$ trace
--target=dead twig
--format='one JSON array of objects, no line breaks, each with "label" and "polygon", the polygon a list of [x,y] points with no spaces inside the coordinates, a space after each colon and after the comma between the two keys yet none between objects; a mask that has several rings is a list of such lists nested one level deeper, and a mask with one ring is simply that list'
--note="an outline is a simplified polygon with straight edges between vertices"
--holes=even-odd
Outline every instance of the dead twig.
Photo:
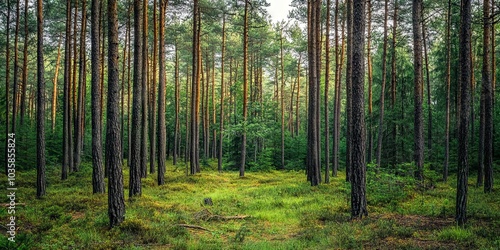
[{"label": "dead twig", "polygon": [[180,226],[186,228],[197,229],[206,231],[210,232],[212,231],[208,229],[197,225],[183,224],[177,224],[177,226]]}]

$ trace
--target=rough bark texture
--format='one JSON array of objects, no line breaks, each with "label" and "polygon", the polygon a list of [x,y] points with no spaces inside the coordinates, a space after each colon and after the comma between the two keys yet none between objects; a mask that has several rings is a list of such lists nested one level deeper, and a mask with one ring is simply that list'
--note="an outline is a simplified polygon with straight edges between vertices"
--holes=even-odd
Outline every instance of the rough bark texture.
[{"label": "rough bark texture", "polygon": [[330,4],[331,6],[330,0],[327,0],[326,13],[326,20],[325,43],[325,82],[324,101],[324,105],[325,133],[325,184],[330,182],[329,178],[330,178],[329,174],[330,168],[330,143],[329,110],[328,106],[329,100],[329,96],[330,72],[330,39],[329,35],[330,29]]},{"label": "rough bark texture", "polygon": [[248,112],[247,108],[248,82],[248,26],[248,18],[249,0],[245,0],[244,20],[243,43],[243,126],[241,146],[241,159],[239,172],[239,176],[242,177],[244,176],[246,161],[246,143],[247,139],[246,132],[247,112]]},{"label": "rough bark texture", "polygon": [[77,47],[78,49],[77,40],[77,35],[78,1],[74,1],[73,25],[72,44],[72,48],[71,80],[69,93],[70,93],[70,102],[69,110],[70,114],[69,123],[74,125],[72,130],[70,125],[70,137],[69,137],[71,148],[71,160],[69,169],[70,173],[75,171],[75,153],[76,143],[75,139],[76,135],[74,133],[76,130],[76,111],[77,113],[76,105],[76,101],[77,93],[76,95],[77,69],[77,62],[78,58]]},{"label": "rough bark texture", "polygon": [[388,9],[389,1],[385,0],[384,25],[383,45],[382,60],[382,80],[381,85],[380,104],[380,108],[379,123],[378,130],[377,153],[377,157],[376,161],[377,167],[380,167],[381,161],[382,149],[383,129],[384,121],[385,91],[387,71],[387,54],[388,32],[387,22],[388,18]]},{"label": "rough bark texture", "polygon": [[483,0],[483,19],[483,58],[482,81],[482,89],[481,96],[484,101],[484,154],[483,161],[484,159],[484,192],[489,193],[493,191],[493,138],[493,104],[492,73],[490,64],[491,48],[490,44],[491,38],[491,24],[492,20],[490,17],[490,0]]},{"label": "rough bark texture", "polygon": [[372,92],[373,82],[372,59],[371,54],[371,39],[372,33],[371,35],[372,9],[372,5],[371,0],[368,0],[367,3],[368,12],[367,29],[367,60],[368,82],[368,116],[367,120],[368,124],[368,137],[367,162],[370,163],[372,162],[373,140],[373,115],[372,117],[373,109],[373,96]]},{"label": "rough bark texture", "polygon": [[141,100],[142,104],[141,106],[142,110],[141,123],[141,131],[140,154],[140,174],[141,178],[145,178],[147,175],[147,165],[148,149],[147,145],[148,141],[148,116],[147,118],[148,110],[148,92],[149,94],[148,85],[148,47],[147,40],[148,34],[147,13],[148,7],[147,0],[143,0],[142,19],[141,35],[142,43],[142,55],[141,72],[142,76],[140,81],[142,86],[141,95],[142,95]]},{"label": "rough bark texture", "polygon": [[309,90],[308,117],[308,142],[307,159],[306,163],[308,178],[312,186],[320,185],[320,158],[318,144],[319,139],[319,134],[317,130],[317,124],[319,120],[319,110],[318,103],[319,92],[318,69],[317,71],[319,56],[319,42],[320,20],[318,20],[321,4],[321,0],[310,0],[308,6],[308,47],[309,69],[309,85],[308,92]]},{"label": "rough bark texture", "polygon": [[346,0],[347,8],[346,7],[347,25],[347,40],[346,51],[347,55],[346,72],[346,110],[347,123],[346,136],[346,162],[345,160],[346,168],[346,180],[348,183],[351,179],[351,168],[352,146],[351,136],[352,124],[352,49],[353,43],[352,45],[353,15],[353,0]]},{"label": "rough bark texture", "polygon": [[131,14],[132,6],[128,0],[126,31],[127,29],[126,40],[128,41],[129,47],[127,53],[127,132],[128,145],[127,152],[127,164],[129,168],[131,164],[131,152],[132,138],[131,133],[132,129],[131,122],[132,111],[131,102],[131,66],[130,68],[131,62]]},{"label": "rough bark texture", "polygon": [[218,172],[222,172],[223,140],[224,132],[223,134],[224,124],[224,90],[225,86],[224,79],[224,70],[225,48],[225,29],[226,25],[225,18],[225,13],[223,13],[222,36],[221,60],[221,82],[220,109],[220,115],[219,122],[220,120],[219,129],[219,138],[218,161]]},{"label": "rough bark texture", "polygon": [[[396,48],[397,44],[396,43],[397,34],[398,12],[398,0],[395,0],[394,3],[393,27],[392,34],[392,41],[391,76],[391,106],[393,114],[397,114],[395,109],[396,105],[396,85],[397,81],[396,68]],[[396,140],[397,134],[397,125],[394,119],[392,125],[392,139],[391,137],[392,143],[392,159],[391,163],[394,168],[397,161],[397,154],[398,152]]]},{"label": "rough bark texture", "polygon": [[199,167],[199,149],[198,151],[199,143],[199,88],[200,78],[199,80],[200,62],[199,47],[200,41],[198,20],[199,12],[199,4],[198,0],[194,0],[193,11],[193,25],[192,58],[192,76],[191,99],[191,112],[190,135],[190,174],[197,174]]},{"label": "rough bark texture", "polygon": [[[496,115],[495,108],[496,104],[495,103],[496,81],[496,32],[496,26],[495,28],[496,23],[492,19],[491,30],[491,62],[492,82],[491,80],[492,88],[492,120],[495,121],[495,113]],[[493,122],[493,139],[492,137],[493,142],[495,142],[494,138],[499,135],[498,134],[495,129],[497,125]],[[492,8],[490,13],[495,13],[495,8],[496,4],[495,0],[491,0],[491,4]],[[493,158],[498,150],[495,151],[495,144],[493,144],[492,154]],[[493,18],[493,14],[492,14],[492,18]]]},{"label": "rough bark texture", "polygon": [[119,93],[120,89],[119,85],[118,60],[118,31],[117,8],[117,0],[108,0],[108,91],[106,141],[106,163],[108,171],[108,214],[110,222],[110,227],[118,226],[124,220],[125,212],[123,178],[121,158],[122,153],[120,135],[120,116],[119,107],[120,97]]},{"label": "rough bark texture", "polygon": [[173,165],[177,165],[178,151],[179,133],[180,128],[179,119],[179,105],[180,107],[179,100],[180,89],[179,82],[179,65],[178,46],[176,41],[175,48],[175,68],[174,72],[175,84],[174,88],[175,96],[175,124],[174,139],[173,160]]},{"label": "rough bark texture", "polygon": [[[335,2],[335,19],[334,23],[335,27],[335,85],[335,90],[334,112],[334,132],[333,155],[333,166],[332,175],[337,177],[337,173],[339,162],[339,153],[340,131],[340,97],[341,69],[340,71],[342,62],[340,57],[341,49],[339,46],[339,21],[338,23],[339,15],[339,1],[337,0]],[[342,27],[343,30],[343,24]]]},{"label": "rough bark texture", "polygon": [[421,27],[422,9],[422,0],[413,0],[412,12],[414,55],[414,102],[414,161],[416,165],[415,179],[422,181],[423,179],[424,144],[423,131],[423,118],[422,103],[423,97],[422,68],[422,32]]},{"label": "rough bark texture", "polygon": [[462,227],[467,221],[466,209],[467,210],[468,175],[469,165],[468,158],[469,126],[470,102],[471,96],[470,92],[471,72],[471,60],[470,56],[471,52],[471,46],[470,42],[471,32],[471,0],[463,0],[461,8],[461,22],[459,36],[459,49],[460,75],[459,79],[461,100],[460,105],[460,119],[458,141],[458,164],[457,185],[456,210],[455,221]]},{"label": "rough bark texture", "polygon": [[105,189],[102,148],[102,124],[100,118],[100,104],[102,101],[100,94],[100,78],[102,77],[100,74],[101,69],[100,52],[100,36],[99,17],[100,19],[99,11],[99,7],[101,0],[92,0],[91,5],[91,70],[92,74],[91,85],[91,92],[92,100],[91,104],[92,120],[92,160],[93,168],[92,179],[93,193],[104,193]]},{"label": "rough bark texture", "polygon": [[129,184],[129,196],[141,195],[141,145],[142,97],[142,62],[142,4],[142,0],[134,0],[134,47],[133,86],[132,128],[131,153],[130,173]]},{"label": "rough bark texture", "polygon": [[78,86],[78,90],[77,103],[75,103],[76,112],[75,127],[74,136],[75,134],[74,160],[74,165],[73,169],[75,172],[79,170],[79,168],[81,161],[81,155],[83,148],[83,128],[82,124],[83,116],[84,99],[85,85],[85,80],[84,82],[86,72],[85,71],[85,54],[86,44],[85,40],[86,32],[86,0],[82,0],[82,22],[80,36],[79,67]]},{"label": "rough bark texture", "polygon": [[16,19],[15,23],[14,46],[14,59],[13,86],[13,90],[12,113],[12,123],[11,130],[14,134],[16,130],[17,116],[17,112],[18,94],[17,96],[18,90],[18,79],[19,81],[18,74],[19,69],[18,62],[18,46],[19,28],[20,0],[16,0]]},{"label": "rough bark texture", "polygon": [[36,194],[37,198],[40,198],[46,194],[45,160],[45,91],[44,66],[43,43],[43,32],[44,28],[43,19],[43,0],[37,0],[37,104],[36,108],[37,132],[36,138],[37,164],[37,189]]},{"label": "rough bark texture", "polygon": [[24,5],[24,34],[23,57],[23,66],[21,94],[20,115],[20,124],[23,126],[26,109],[26,99],[27,81],[28,75],[27,77],[28,65],[28,33],[29,35],[28,28],[28,0],[25,0]]},{"label": "rough bark texture", "polygon": [[363,17],[365,16],[365,0],[354,1],[353,8],[353,18],[353,25],[352,64],[352,128],[351,132],[352,144],[352,160],[351,191],[351,218],[361,218],[368,215],[367,209],[366,192],[366,173],[365,150],[365,137],[364,114],[364,78],[365,74],[364,57],[365,40],[364,36],[365,32],[365,21]]},{"label": "rough bark texture", "polygon": [[446,99],[446,110],[445,133],[445,157],[443,169],[443,181],[446,182],[448,177],[449,157],[450,132],[450,100],[451,74],[450,76],[451,70],[451,38],[450,34],[451,26],[451,0],[449,0],[448,3],[447,17],[446,40],[446,46],[447,54],[446,58],[447,62],[446,71],[446,86],[447,90]]},{"label": "rough bark texture", "polygon": [[65,46],[65,59],[64,72],[63,107],[63,159],[61,179],[63,180],[67,179],[68,175],[68,171],[71,165],[72,161],[72,151],[70,141],[71,134],[70,129],[70,95],[71,67],[71,0],[67,0],[66,7],[66,23]]},{"label": "rough bark texture", "polygon": [[[166,168],[165,164],[166,156],[166,138],[165,115],[165,85],[164,48],[164,39],[159,39],[158,55],[159,59],[159,79],[158,102],[158,117],[157,121],[158,125],[157,127],[158,145],[158,185],[163,185],[165,181],[164,177],[164,173]],[[166,0],[160,0],[159,27],[159,36],[163,38],[165,26],[165,16]]]},{"label": "rough bark texture", "polygon": [[211,158],[215,158],[216,157],[217,145],[217,135],[215,127],[216,125],[216,115],[215,94],[215,53],[213,47],[212,50],[212,67],[211,71],[212,75],[211,83],[211,99],[212,113],[211,118],[212,116],[211,123],[212,130],[211,151]]},{"label": "rough bark texture", "polygon": [[151,132],[149,133],[150,137],[149,160],[150,164],[149,168],[151,174],[155,173],[155,166],[157,145],[156,139],[157,135],[156,134],[157,129],[156,116],[156,96],[157,74],[157,63],[159,62],[157,58],[158,50],[158,29],[157,6],[157,0],[153,0],[153,48],[152,55],[153,53],[152,66],[151,88],[150,109],[150,128]]},{"label": "rough bark texture", "polygon": [[[103,63],[103,67],[101,67],[101,75],[104,76],[106,67],[105,64],[105,50],[106,52],[105,45],[106,32],[105,29],[106,22],[105,17],[106,13],[107,12],[103,11],[103,7],[104,3],[102,1],[100,7],[99,5],[101,18],[100,19],[100,25],[102,34],[101,41],[101,62]],[[100,89],[102,100],[100,108],[101,112],[101,123],[103,120],[104,115],[103,112],[104,104],[106,101],[106,96],[104,93],[104,77],[101,77]],[[105,169],[105,177],[107,177],[108,172],[106,168]],[[129,42],[130,44],[130,39]]]},{"label": "rough bark texture", "polygon": [[[128,59],[127,50],[129,49],[130,45],[128,42],[127,35],[129,31],[129,26],[125,25],[125,35],[122,58],[121,79],[121,134],[121,146],[123,154],[122,155],[122,163],[124,162],[125,148],[124,144],[125,142],[125,97],[126,79],[125,75],[126,69],[126,63]],[[127,1],[127,6],[129,5]]]}]

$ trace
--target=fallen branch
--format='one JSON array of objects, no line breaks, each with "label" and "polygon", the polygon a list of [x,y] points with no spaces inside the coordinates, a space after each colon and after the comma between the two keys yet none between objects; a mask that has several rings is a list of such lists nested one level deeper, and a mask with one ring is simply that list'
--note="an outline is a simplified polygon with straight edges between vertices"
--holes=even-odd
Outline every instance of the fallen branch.
[{"label": "fallen branch", "polygon": [[197,229],[206,231],[210,232],[212,231],[208,229],[197,225],[183,224],[177,224],[177,226],[180,226],[186,228]]}]

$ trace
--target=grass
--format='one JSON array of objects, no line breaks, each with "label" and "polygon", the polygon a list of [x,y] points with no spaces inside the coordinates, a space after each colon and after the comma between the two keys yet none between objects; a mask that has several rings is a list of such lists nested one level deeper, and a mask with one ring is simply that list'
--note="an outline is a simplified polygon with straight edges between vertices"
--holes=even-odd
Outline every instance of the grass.
[{"label": "grass", "polygon": [[[143,196],[132,200],[128,199],[128,169],[124,170],[126,205],[126,220],[118,227],[109,230],[107,212],[107,195],[93,195],[91,187],[91,165],[87,163],[82,165],[80,172],[74,173],[64,182],[59,180],[59,169],[52,167],[47,168],[48,182],[47,196],[41,199],[35,199],[36,171],[18,172],[17,181],[17,202],[26,204],[16,208],[16,220],[19,226],[15,243],[8,243],[4,228],[0,237],[0,249],[362,249],[500,249],[500,198],[497,190],[492,194],[484,194],[481,188],[474,187],[472,176],[469,189],[469,222],[465,228],[456,227],[453,218],[454,212],[455,182],[434,182],[421,186],[408,178],[385,174],[374,175],[369,169],[367,184],[369,217],[351,221],[349,215],[350,187],[342,173],[328,184],[312,187],[306,182],[304,173],[291,171],[247,172],[245,178],[239,178],[237,172],[218,173],[209,167],[196,176],[185,176],[184,167],[167,166],[166,185],[159,187],[156,183],[156,174],[151,174],[143,181]],[[227,220],[203,220],[202,212],[221,216],[250,215],[247,219]],[[191,229],[179,226],[179,224],[197,225],[209,230]],[[212,198],[213,206],[203,206],[203,199]],[[6,222],[8,215],[5,209],[0,211],[1,220]],[[2,182],[0,188],[5,190],[6,184]]]}]

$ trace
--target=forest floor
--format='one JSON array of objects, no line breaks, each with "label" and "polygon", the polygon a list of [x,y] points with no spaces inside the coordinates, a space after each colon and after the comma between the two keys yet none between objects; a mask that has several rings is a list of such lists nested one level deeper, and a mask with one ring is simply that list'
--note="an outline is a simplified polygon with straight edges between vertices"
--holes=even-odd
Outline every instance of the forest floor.
[{"label": "forest floor", "polygon": [[[498,187],[493,194],[484,194],[481,188],[474,187],[475,179],[472,175],[469,180],[468,223],[465,228],[456,227],[453,219],[455,202],[455,176],[450,176],[448,183],[442,183],[431,169],[426,172],[426,184],[415,183],[410,177],[396,177],[392,174],[374,174],[368,169],[367,190],[369,216],[360,220],[350,221],[350,185],[346,183],[344,174],[331,178],[331,183],[313,187],[309,185],[303,172],[288,171],[248,172],[240,179],[237,172],[218,173],[213,167],[203,167],[201,173],[194,176],[186,176],[184,166],[167,165],[166,184],[160,187],[156,183],[156,174],[150,174],[143,182],[143,196],[132,200],[128,199],[128,168],[124,170],[126,206],[126,220],[118,227],[109,230],[107,211],[107,194],[93,196],[91,184],[91,164],[84,163],[80,172],[71,174],[67,181],[59,181],[59,169],[54,166],[47,169],[48,182],[47,195],[42,199],[35,199],[36,171],[18,172],[16,202],[24,204],[16,206],[16,220],[18,227],[15,244],[7,242],[5,226],[1,228],[0,249],[344,249],[500,249],[500,198]],[[5,209],[0,209],[0,217],[4,226],[9,215]],[[213,205],[204,205],[204,198],[211,198]],[[6,191],[6,184],[2,180],[0,188]],[[5,195],[1,203],[8,203]]]}]

